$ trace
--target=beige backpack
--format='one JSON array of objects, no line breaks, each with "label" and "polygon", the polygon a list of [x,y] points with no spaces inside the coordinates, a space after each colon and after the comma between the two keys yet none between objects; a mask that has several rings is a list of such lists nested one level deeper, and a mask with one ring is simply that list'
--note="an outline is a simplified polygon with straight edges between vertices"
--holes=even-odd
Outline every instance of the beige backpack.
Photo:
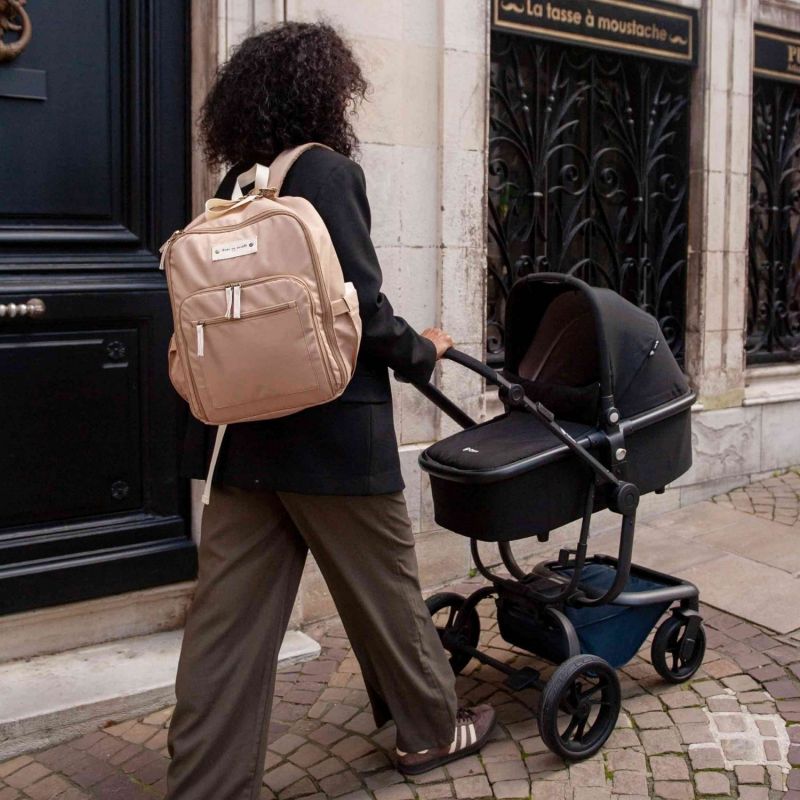
[{"label": "beige backpack", "polygon": [[[297,157],[315,143],[282,152],[268,168],[259,164],[238,178],[231,200],[210,199],[205,210],[182,230],[176,231],[162,247],[161,267],[165,270],[174,321],[174,332],[169,347],[169,375],[174,387],[189,404],[193,415],[203,422],[219,426],[203,498],[208,503],[213,473],[227,424],[286,416],[341,396],[354,371],[362,332],[355,286],[345,282],[330,236],[319,214],[305,198],[279,196],[282,180]],[[243,196],[241,186],[254,182],[254,188]]]}]

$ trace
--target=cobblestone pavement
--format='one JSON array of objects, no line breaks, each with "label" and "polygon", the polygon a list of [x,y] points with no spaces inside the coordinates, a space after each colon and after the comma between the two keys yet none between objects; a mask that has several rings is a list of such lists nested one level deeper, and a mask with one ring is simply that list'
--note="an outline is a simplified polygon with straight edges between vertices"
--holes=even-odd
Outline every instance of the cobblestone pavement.
[{"label": "cobblestone pavement", "polygon": [[800,466],[787,471],[737,489],[725,494],[714,497],[713,500],[720,505],[790,526],[796,526],[800,512]]},{"label": "cobblestone pavement", "polygon": [[[342,628],[320,626],[310,632],[323,644],[321,658],[283,670],[279,675],[262,798],[369,800],[532,798],[536,800],[635,800],[641,798],[739,797],[747,800],[800,799],[800,631],[782,638],[731,616],[705,607],[709,649],[704,666],[689,684],[677,687],[664,683],[651,668],[648,646],[620,673],[625,696],[623,714],[604,751],[589,761],[569,766],[547,751],[538,735],[535,716],[538,693],[532,690],[512,695],[504,686],[502,673],[473,661],[458,681],[460,695],[468,701],[493,703],[500,720],[493,739],[481,753],[408,782],[390,766],[395,734],[391,726],[374,732],[363,683]],[[139,719],[116,722],[73,741],[0,764],[0,800],[88,800],[141,800],[163,797],[167,763],[166,738],[170,707]],[[482,643],[493,656],[518,665],[538,663],[505,644],[497,632],[492,603],[484,602]],[[455,589],[475,589],[476,580]]]}]

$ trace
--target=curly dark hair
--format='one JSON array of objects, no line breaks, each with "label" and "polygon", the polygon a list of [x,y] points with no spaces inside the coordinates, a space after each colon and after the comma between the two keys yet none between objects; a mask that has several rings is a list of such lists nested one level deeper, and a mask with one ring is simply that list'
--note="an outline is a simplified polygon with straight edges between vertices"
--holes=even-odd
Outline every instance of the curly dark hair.
[{"label": "curly dark hair", "polygon": [[244,40],[225,64],[221,66],[202,108],[199,123],[206,158],[211,165],[259,161],[269,163],[281,150],[310,141],[320,142],[349,157],[357,150],[358,142],[351,119],[369,87],[349,46],[331,25],[324,22],[310,23],[284,22]]}]

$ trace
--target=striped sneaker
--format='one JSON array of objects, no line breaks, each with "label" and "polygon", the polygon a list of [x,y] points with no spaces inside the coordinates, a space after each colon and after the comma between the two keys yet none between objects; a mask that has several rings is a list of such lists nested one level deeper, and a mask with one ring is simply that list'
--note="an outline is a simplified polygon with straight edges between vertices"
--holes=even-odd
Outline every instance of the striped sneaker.
[{"label": "striped sneaker", "polygon": [[461,708],[457,711],[456,726],[453,740],[449,746],[408,753],[397,749],[397,767],[400,772],[407,775],[417,775],[456,760],[480,750],[486,742],[493,729],[496,719],[495,711],[491,706],[484,704],[469,709]]}]

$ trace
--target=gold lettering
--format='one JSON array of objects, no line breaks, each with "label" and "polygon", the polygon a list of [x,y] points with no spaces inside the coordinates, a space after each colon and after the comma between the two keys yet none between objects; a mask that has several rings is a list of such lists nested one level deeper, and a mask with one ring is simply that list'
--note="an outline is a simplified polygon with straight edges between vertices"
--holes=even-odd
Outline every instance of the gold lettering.
[{"label": "gold lettering", "polygon": [[787,60],[788,66],[800,66],[800,47],[793,45],[787,45]]},{"label": "gold lettering", "polygon": [[595,19],[593,13],[589,8],[586,15],[586,27],[593,28],[595,24]]}]

